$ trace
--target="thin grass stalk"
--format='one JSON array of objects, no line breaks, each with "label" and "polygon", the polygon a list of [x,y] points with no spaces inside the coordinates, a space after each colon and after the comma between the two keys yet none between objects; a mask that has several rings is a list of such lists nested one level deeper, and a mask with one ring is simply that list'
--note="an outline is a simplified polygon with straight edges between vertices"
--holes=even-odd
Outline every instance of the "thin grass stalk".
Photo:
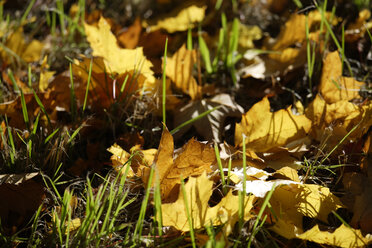
[{"label": "thin grass stalk", "polygon": [[194,231],[193,224],[193,220],[190,212],[189,205],[186,193],[184,180],[183,179],[181,174],[180,178],[181,182],[181,188],[184,200],[184,202],[185,210],[189,226],[190,230],[190,232],[189,230],[192,246],[194,248],[196,248],[196,244]]},{"label": "thin grass stalk", "polygon": [[193,49],[192,38],[192,31],[191,27],[188,28],[187,37],[187,48],[188,50],[192,50]]},{"label": "thin grass stalk", "polygon": [[225,178],[223,169],[222,162],[220,156],[220,154],[217,143],[215,143],[214,146],[215,153],[217,161],[218,166],[220,171],[221,181],[224,195],[228,194],[227,193],[227,190]]},{"label": "thin grass stalk", "polygon": [[74,88],[74,84],[72,68],[72,64],[70,62],[69,66],[70,76],[70,94],[71,106],[71,110],[72,120],[75,121],[76,119],[77,112],[76,99]]},{"label": "thin grass stalk", "polygon": [[239,229],[243,228],[244,220],[245,199],[246,195],[246,141],[245,143],[246,136],[243,134],[243,175],[243,179],[242,186],[243,190],[241,195],[239,195],[240,204],[239,207]]},{"label": "thin grass stalk", "polygon": [[152,184],[155,168],[156,167],[152,166],[151,169],[146,190],[145,196],[142,202],[139,216],[137,222],[134,232],[133,236],[135,242],[138,242],[140,237],[141,237],[143,225],[143,221],[145,216],[148,203],[148,202],[150,195]]},{"label": "thin grass stalk", "polygon": [[[253,239],[257,232],[257,227],[264,212],[267,206],[269,205],[271,206],[269,202],[276,187],[275,182],[271,190],[267,193],[263,203],[257,216],[256,220],[252,229],[251,235],[249,238],[247,247],[250,247]],[[260,226],[262,226],[266,219],[267,215],[266,215],[264,219],[262,221]]]},{"label": "thin grass stalk", "polygon": [[165,45],[164,55],[163,66],[162,84],[162,106],[163,122],[165,126],[166,124],[166,72],[167,56],[167,52],[168,38],[166,38]]},{"label": "thin grass stalk", "polygon": [[22,25],[26,19],[34,4],[36,0],[31,0],[27,7],[27,8],[22,16],[20,20],[20,25]]},{"label": "thin grass stalk", "polygon": [[183,123],[176,127],[172,130],[170,132],[172,135],[176,133],[178,131],[185,126],[186,126],[206,116],[210,113],[220,108],[221,106],[222,105],[215,107],[202,113],[196,117],[193,118]]},{"label": "thin grass stalk", "polygon": [[83,112],[85,111],[88,95],[90,84],[92,72],[93,58],[92,58],[90,62],[90,64],[88,74],[87,85],[84,99],[83,108]]}]

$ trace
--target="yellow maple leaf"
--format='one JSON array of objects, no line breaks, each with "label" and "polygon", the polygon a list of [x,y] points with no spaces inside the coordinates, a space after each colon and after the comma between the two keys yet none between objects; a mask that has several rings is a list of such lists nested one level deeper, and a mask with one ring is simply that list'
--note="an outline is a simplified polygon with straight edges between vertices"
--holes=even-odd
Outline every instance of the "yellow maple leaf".
[{"label": "yellow maple leaf", "polygon": [[356,80],[350,77],[342,77],[342,67],[341,60],[337,51],[327,54],[323,64],[322,74],[319,89],[320,92],[327,103],[335,103],[341,100],[351,100],[355,98],[360,98],[359,93],[360,87],[365,84]]},{"label": "yellow maple leaf", "polygon": [[43,47],[43,45],[40,41],[36,40],[32,40],[31,42],[27,43],[25,40],[23,32],[23,27],[21,26],[9,36],[5,43],[5,48],[0,48],[0,52],[2,60],[8,63],[12,63],[14,54],[9,54],[9,50],[10,51],[21,58],[26,62],[34,62],[40,60]]},{"label": "yellow maple leaf", "polygon": [[144,175],[145,168],[147,168],[153,163],[155,155],[157,151],[156,149],[141,150],[138,146],[132,147],[130,153],[121,148],[116,143],[106,150],[113,154],[111,157],[112,164],[114,168],[117,172],[124,173],[127,166],[130,166],[127,176],[129,178],[134,176],[143,177]]},{"label": "yellow maple leaf", "polygon": [[250,26],[240,23],[239,26],[239,32],[240,30],[239,37],[239,41],[238,39],[239,47],[240,47],[246,50],[249,49],[254,48],[254,44],[253,42],[254,40],[258,40],[262,38],[262,33],[261,29],[257,26]]},{"label": "yellow maple leaf", "polygon": [[215,155],[214,150],[210,145],[201,143],[193,139],[183,146],[180,152],[175,160],[173,160],[174,147],[173,138],[169,131],[165,128],[162,135],[157,154],[154,161],[155,166],[156,180],[159,182],[161,191],[162,199],[171,202],[178,196],[176,194],[180,180],[181,175],[184,177],[201,175],[204,171],[209,172],[211,171],[210,165],[215,161]]},{"label": "yellow maple leaf", "polygon": [[317,219],[323,221],[324,223],[328,223],[327,218],[330,213],[343,206],[340,200],[330,192],[328,188],[317,185],[309,184],[291,184],[289,185],[283,185],[276,188],[270,200],[274,212],[276,213],[275,224],[271,229],[282,236],[288,239],[296,238],[299,235],[303,233],[303,218],[304,216]]},{"label": "yellow maple leaf", "polygon": [[[319,11],[311,11],[308,15],[302,14],[292,14],[282,28],[279,34],[275,40],[268,40],[265,46],[268,50],[278,51],[277,52],[268,54],[268,58],[275,61],[271,63],[265,60],[266,68],[269,74],[272,71],[279,71],[281,72],[301,66],[306,62],[306,44],[307,40],[306,33],[306,20],[307,18],[309,31],[314,29],[312,28],[321,22],[322,16]],[[309,32],[309,39],[317,42],[320,31]],[[326,18],[329,22],[333,13],[328,12],[324,13]],[[338,19],[334,18],[332,24],[336,24]],[[321,50],[322,46],[320,46]]]},{"label": "yellow maple leaf", "polygon": [[[225,235],[228,235],[232,230],[233,226],[239,218],[238,211],[239,213],[239,196],[233,195],[231,190],[224,198],[223,197],[220,203],[213,207],[209,207],[208,202],[212,194],[213,181],[209,180],[205,172],[196,178],[192,177],[191,176],[185,186],[186,198],[188,202],[189,213],[192,219],[193,227],[195,229],[199,229],[207,225],[221,225],[227,223],[225,231]],[[181,231],[185,232],[190,230],[190,226],[188,220],[185,205],[184,196],[181,191],[176,202],[163,204],[162,205],[163,226],[172,226]],[[253,207],[254,196],[248,196],[245,199],[244,217],[246,221],[251,218],[250,211]]]},{"label": "yellow maple leaf", "polygon": [[170,58],[167,58],[166,65],[166,74],[172,81],[176,85],[174,86],[184,93],[189,95],[192,100],[199,99],[202,97],[202,87],[198,85],[195,79],[192,75],[193,67],[196,62],[196,50],[187,50],[185,44]]},{"label": "yellow maple leaf", "polygon": [[364,9],[359,12],[359,15],[357,19],[352,23],[347,26],[347,30],[345,30],[345,41],[348,42],[354,42],[361,38],[365,36],[366,31],[372,29],[372,21],[366,22],[370,20],[371,14],[370,10],[366,9]]},{"label": "yellow maple leaf", "polygon": [[[313,125],[311,133],[314,138],[319,141],[327,138],[327,146],[332,149],[350,131],[357,125],[360,126],[350,134],[347,138],[354,140],[359,138],[368,131],[368,129],[372,124],[372,103],[370,102],[362,106],[356,105],[346,100],[342,100],[335,103],[329,104],[318,95],[308,106],[305,111],[306,116],[313,122]],[[332,133],[328,140],[326,133],[330,131],[325,129],[329,127]]]},{"label": "yellow maple leaf", "polygon": [[291,107],[277,111],[274,113],[270,112],[270,105],[266,96],[264,99],[254,105],[247,113],[243,115],[241,123],[236,124],[235,137],[235,145],[242,146],[243,141],[242,136],[243,134],[247,136],[246,141],[246,148],[258,152],[264,152],[276,147],[283,146],[292,141],[305,137],[311,127],[311,121],[304,115],[296,115],[292,114]]},{"label": "yellow maple leaf", "polygon": [[49,71],[49,66],[47,63],[47,56],[45,56],[42,62],[40,70],[39,89],[42,92],[44,92],[48,87],[50,79],[52,78],[55,73],[55,71]]},{"label": "yellow maple leaf", "polygon": [[169,33],[173,33],[179,31],[184,31],[195,26],[195,23],[200,22],[204,19],[205,13],[207,6],[202,6],[200,7],[196,5],[192,5],[188,6],[181,6],[165,16],[161,19],[152,21],[145,21],[142,23],[143,27],[147,28],[149,32],[152,32],[160,29],[164,29]]},{"label": "yellow maple leaf", "polygon": [[[304,14],[292,14],[288,20],[285,24],[275,41],[275,42],[270,48],[274,50],[281,50],[289,47],[294,44],[304,42],[306,39],[306,17],[308,20],[308,26],[310,30],[313,25],[320,23],[322,16],[319,11],[311,11],[307,16]],[[326,11],[325,16],[329,22],[332,16],[332,13]],[[336,24],[338,19],[334,18],[331,24]]]},{"label": "yellow maple leaf", "polygon": [[315,242],[321,244],[346,248],[353,247],[367,247],[367,245],[372,243],[372,239],[371,235],[364,237],[360,230],[354,229],[343,224],[332,232],[324,231],[320,231],[318,224],[309,230],[300,235],[296,235],[296,237],[301,239]]},{"label": "yellow maple leaf", "polygon": [[136,75],[140,74],[144,76],[144,79],[138,78],[137,82],[140,86],[137,88],[143,88],[143,92],[154,91],[155,78],[151,69],[152,63],[144,56],[142,46],[135,49],[122,49],[117,44],[117,40],[110,30],[110,25],[102,16],[98,23],[98,27],[84,23],[87,38],[93,50],[93,55],[103,57],[105,66],[109,72],[119,74],[130,73],[131,75],[136,74]]}]

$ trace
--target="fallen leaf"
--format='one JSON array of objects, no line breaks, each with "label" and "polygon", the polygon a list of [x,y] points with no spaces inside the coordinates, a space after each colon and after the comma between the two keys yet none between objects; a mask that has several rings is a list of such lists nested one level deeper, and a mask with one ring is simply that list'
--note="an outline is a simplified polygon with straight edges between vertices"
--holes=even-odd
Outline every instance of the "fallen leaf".
[{"label": "fallen leaf", "polygon": [[171,58],[167,58],[166,65],[166,74],[172,81],[177,89],[181,90],[183,93],[188,94],[191,98],[193,100],[202,98],[202,87],[198,85],[193,75],[194,64],[196,63],[196,50],[190,50],[186,49],[185,43]]},{"label": "fallen leaf", "polygon": [[288,239],[295,238],[304,233],[303,226],[303,218],[304,216],[317,219],[325,223],[328,223],[328,215],[339,208],[343,207],[343,205],[339,199],[331,193],[329,189],[318,185],[308,184],[289,184],[276,187],[270,201],[270,203],[276,216],[272,218],[275,224],[270,229]]},{"label": "fallen leaf", "polygon": [[350,43],[362,38],[365,34],[368,28],[370,31],[372,28],[372,21],[366,22],[370,19],[371,15],[371,14],[370,10],[366,9],[364,9],[359,12],[359,15],[357,19],[352,23],[350,23],[345,31],[345,41]]},{"label": "fallen leaf", "polygon": [[319,87],[319,91],[327,103],[331,104],[343,100],[351,100],[356,98],[360,98],[359,93],[360,88],[365,84],[349,77],[342,77],[342,67],[341,60],[337,51],[327,54],[323,64],[322,74]]},{"label": "fallen leaf", "polygon": [[[83,56],[82,61],[75,60],[72,66],[73,74],[76,78],[74,83],[76,96],[81,105],[84,102],[89,74],[90,64],[92,60],[92,66],[91,79],[89,87],[89,92],[87,102],[91,107],[97,111],[101,111],[106,108],[110,107],[114,102],[123,101],[129,103],[133,94],[145,94],[149,93],[144,91],[143,84],[146,80],[144,75],[136,73],[132,71],[126,73],[115,75],[110,75],[106,70],[103,59],[100,57],[95,57],[91,60]],[[150,91],[155,91],[155,81],[153,87]],[[125,86],[122,85],[126,82]]]},{"label": "fallen leaf", "polygon": [[124,173],[126,170],[126,166],[130,166],[127,176],[129,178],[134,176],[141,177],[147,176],[148,175],[143,173],[151,166],[154,160],[157,150],[155,149],[142,150],[137,146],[132,147],[130,150],[131,153],[129,153],[116,144],[115,144],[106,150],[113,154],[110,159],[111,159],[112,165],[117,172]]},{"label": "fallen leaf", "polygon": [[9,235],[27,223],[31,218],[42,202],[45,197],[45,192],[42,184],[35,180],[35,177],[40,173],[30,173],[26,174],[15,174],[11,175],[9,174],[0,176],[1,180],[0,189],[0,198],[3,199],[0,205],[0,215],[2,227]]},{"label": "fallen leaf", "polygon": [[367,138],[363,147],[363,153],[366,155],[362,157],[361,166],[361,172],[348,172],[343,175],[342,182],[346,191],[346,193],[344,197],[345,203],[354,213],[350,223],[351,226],[355,228],[360,228],[362,232],[368,233],[372,233],[372,199],[370,196],[372,193],[372,158],[371,160],[372,148],[371,142],[372,138],[372,133],[370,132]]},{"label": "fallen leaf", "polygon": [[[317,11],[311,11],[308,15],[300,14],[292,14],[280,31],[279,35],[274,39],[266,39],[265,41],[264,50],[267,50],[266,54],[253,58],[247,54],[244,56],[246,60],[255,60],[250,62],[245,68],[240,69],[240,74],[244,77],[251,77],[261,79],[275,75],[283,75],[290,71],[306,64],[307,52],[306,44],[307,40],[305,29],[306,25],[306,17],[308,20],[308,26],[310,31],[321,22],[322,15]],[[319,39],[320,31],[316,31],[309,34],[309,40],[319,43],[318,49],[322,51],[323,47]],[[326,12],[325,15],[329,23],[332,15],[330,12]],[[332,24],[337,24],[338,19],[334,18],[332,20]],[[259,53],[266,53],[263,51],[259,51]]]},{"label": "fallen leaf", "polygon": [[40,41],[36,40],[32,40],[31,42],[27,43],[25,40],[23,32],[23,27],[21,26],[9,36],[4,45],[6,49],[0,47],[0,52],[2,60],[9,64],[13,62],[15,58],[13,54],[9,54],[8,49],[16,55],[23,59],[26,63],[34,62],[40,60],[43,47],[43,45]]},{"label": "fallen leaf", "polygon": [[264,152],[276,147],[284,146],[289,143],[301,138],[305,137],[310,130],[311,126],[311,121],[304,115],[296,115],[292,114],[291,107],[277,111],[274,113],[270,112],[270,104],[266,96],[264,99],[254,105],[247,113],[242,116],[242,120],[240,124],[236,124],[235,135],[235,145],[242,147],[243,140],[242,135],[246,135],[246,148],[258,152]]},{"label": "fallen leaf", "polygon": [[[312,26],[318,25],[321,22],[322,16],[318,10],[309,12],[307,16],[304,14],[299,14],[295,13],[291,15],[285,24],[281,29],[279,34],[276,38],[274,43],[265,45],[270,49],[277,51],[285,49],[297,43],[301,43],[306,41],[306,19],[308,19],[308,24],[309,30],[312,30]],[[325,12],[325,18],[334,25],[338,22],[337,18],[333,18],[331,22],[332,14],[331,12]]]},{"label": "fallen leaf", "polygon": [[119,43],[128,49],[134,49],[137,45],[138,44],[142,29],[141,22],[140,18],[136,18],[136,19],[132,25],[126,30],[123,33],[119,34],[117,38]]},{"label": "fallen leaf", "polygon": [[179,31],[185,31],[189,28],[193,28],[196,23],[200,22],[204,19],[205,13],[207,6],[202,6],[200,7],[196,5],[186,6],[180,6],[176,9],[170,13],[160,19],[151,21],[145,21],[142,23],[143,27],[147,28],[149,32],[152,32],[161,29],[165,29],[169,33],[173,33]]},{"label": "fallen leaf", "polygon": [[110,31],[110,26],[102,16],[98,23],[98,27],[84,23],[87,38],[93,50],[93,56],[98,56],[103,58],[106,69],[110,72],[119,74],[130,73],[131,75],[135,74],[139,74],[143,75],[144,79],[139,78],[137,81],[139,89],[146,93],[154,91],[155,78],[151,69],[152,63],[144,57],[142,48],[141,47],[134,49],[123,49],[118,46],[116,38]]},{"label": "fallen leaf", "polygon": [[[257,197],[262,198],[273,188],[280,186],[292,184],[299,184],[300,182],[296,170],[288,167],[284,167],[274,173],[269,173],[263,170],[248,166],[246,169],[246,179],[245,183],[246,193],[251,193]],[[238,180],[234,180],[235,185],[234,189],[238,190],[243,191],[244,177],[243,168],[235,168],[231,173],[235,175]],[[269,177],[274,179],[267,180]]]},{"label": "fallen leaf", "polygon": [[258,40],[262,38],[262,33],[261,29],[257,26],[250,26],[240,23],[239,26],[239,41],[238,39],[239,46],[240,48],[245,50],[254,48],[253,40]]},{"label": "fallen leaf", "polygon": [[47,57],[46,55],[43,59],[40,69],[41,71],[40,70],[39,88],[40,92],[45,92],[45,91],[48,87],[50,80],[53,76],[55,73],[55,71],[49,71],[49,66],[47,63]]},{"label": "fallen leaf", "polygon": [[225,94],[218,94],[211,98],[202,99],[197,101],[193,101],[186,105],[180,109],[175,111],[174,126],[176,127],[189,120],[198,116],[206,111],[210,110],[216,107],[220,107],[213,111],[206,116],[200,119],[195,121],[191,124],[184,127],[178,131],[175,135],[176,139],[180,137],[185,133],[193,126],[196,128],[197,132],[201,135],[207,140],[214,140],[217,142],[221,142],[222,139],[223,129],[225,127],[224,123],[227,117],[238,117],[244,112],[243,108],[236,103],[232,98],[231,95]]},{"label": "fallen leaf", "polygon": [[[23,117],[24,116],[19,114],[22,113],[22,109],[21,98],[19,95],[16,99],[9,101],[1,103],[0,104],[0,115],[7,116],[9,126],[12,127],[22,129],[26,127]],[[26,105],[27,103],[28,112],[37,114],[37,110],[38,106],[34,98],[33,94],[24,94]],[[33,116],[29,115],[30,121],[33,119]]]},{"label": "fallen leaf", "polygon": [[[372,103],[368,103],[362,106],[356,105],[346,100],[342,100],[332,104],[329,104],[318,95],[308,106],[305,111],[306,116],[312,121],[313,125],[311,134],[316,140],[320,141],[327,139],[327,149],[333,148],[343,138],[357,125],[360,125],[348,136],[347,140],[355,140],[359,138],[368,131],[368,129],[372,124]],[[332,135],[328,135],[329,131]]]},{"label": "fallen leaf", "polygon": [[324,231],[320,231],[318,224],[311,229],[299,235],[296,235],[296,237],[305,240],[312,241],[318,244],[322,244],[327,245],[346,248],[353,247],[366,247],[372,243],[372,239],[371,235],[364,237],[360,230],[353,229],[342,224],[342,225],[332,232]]},{"label": "fallen leaf", "polygon": [[[201,175],[204,171],[211,172],[211,166],[215,159],[215,154],[214,150],[210,145],[201,143],[193,139],[189,140],[182,148],[175,159],[173,159],[174,155],[174,148],[173,137],[165,127],[163,132],[157,153],[154,160],[156,177],[154,178],[159,181],[163,203],[164,201],[170,202],[176,199],[181,175],[185,178],[192,176],[196,176]],[[147,182],[147,178],[143,181]]]},{"label": "fallen leaf", "polygon": [[[209,207],[208,202],[212,194],[213,181],[209,180],[205,172],[196,178],[192,177],[191,176],[185,185],[185,189],[189,212],[192,220],[194,229],[199,229],[205,226],[227,224],[225,227],[226,232],[225,233],[226,237],[231,232],[234,225],[239,219],[238,211],[239,213],[239,197],[232,194],[232,190],[214,207]],[[180,192],[177,200],[173,203],[162,204],[162,208],[163,226],[172,226],[181,231],[185,232],[190,230],[185,205],[184,196],[182,192]],[[250,212],[253,207],[253,204],[255,197],[251,196],[245,198],[244,220],[247,220],[251,218]]]},{"label": "fallen leaf", "polygon": [[353,211],[353,216],[350,222],[350,225],[355,228],[357,228],[366,233],[372,233],[372,200],[370,196],[372,193],[372,175],[370,170],[369,173],[365,175],[365,174],[354,172],[349,173],[345,173],[342,181],[344,186],[347,191],[346,192],[345,198],[349,200],[349,209]]},{"label": "fallen leaf", "polygon": [[[177,110],[183,102],[174,94],[173,93],[171,87],[171,81],[168,77],[165,84],[166,86],[166,110],[177,111]],[[163,87],[163,83],[162,79],[157,79],[156,82],[156,89],[154,95],[154,99],[155,109],[160,117],[162,114],[162,108]]]}]

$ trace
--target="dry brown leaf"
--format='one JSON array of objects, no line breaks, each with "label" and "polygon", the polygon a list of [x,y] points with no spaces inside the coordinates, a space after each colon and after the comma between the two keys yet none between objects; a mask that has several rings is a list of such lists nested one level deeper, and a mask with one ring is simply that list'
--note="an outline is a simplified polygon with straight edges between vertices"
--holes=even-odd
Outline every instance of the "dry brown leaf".
[{"label": "dry brown leaf", "polygon": [[364,232],[368,233],[372,233],[372,198],[370,197],[372,193],[372,169],[369,169],[368,174],[364,175],[364,174],[354,172],[350,173],[345,173],[343,178],[343,182],[344,186],[347,191],[345,198],[349,208],[353,212],[353,216],[351,220],[350,225],[355,228],[359,228]]},{"label": "dry brown leaf", "polygon": [[[106,71],[103,59],[99,57],[92,58],[92,75],[89,87],[88,104],[97,111],[101,111],[102,109],[107,108],[116,101],[122,100],[126,98],[126,102],[129,102],[128,98],[132,94],[142,94],[144,89],[141,82],[145,82],[147,78],[142,74],[137,74],[133,71],[113,76]],[[89,71],[91,60],[85,57],[82,57],[82,61],[75,60],[72,66],[73,74],[76,78],[74,83],[76,96],[81,105],[84,102],[86,89],[89,75]],[[125,88],[121,89],[126,77],[128,77]]]},{"label": "dry brown leaf", "polygon": [[203,136],[207,140],[213,140],[217,142],[221,142],[223,133],[224,123],[227,117],[240,117],[244,111],[242,107],[237,104],[230,95],[226,94],[218,94],[211,98],[203,99],[196,101],[192,101],[186,105],[179,109],[175,111],[174,126],[178,126],[187,121],[198,116],[203,113],[214,108],[219,107],[213,111],[206,116],[196,121],[189,125],[184,127],[175,134],[175,138],[179,138],[185,133],[192,127],[195,127],[198,133]]},{"label": "dry brown leaf", "polygon": [[0,198],[3,199],[0,205],[0,215],[2,227],[6,233],[11,234],[20,227],[28,222],[40,205],[45,197],[45,194],[43,185],[35,180],[35,177],[40,173],[28,173],[30,174],[10,175],[5,175],[1,176],[0,193]]},{"label": "dry brown leaf", "polygon": [[126,30],[117,37],[118,40],[120,44],[129,49],[134,49],[137,45],[138,44],[141,33],[142,28],[141,23],[141,21],[139,17],[137,17],[133,24]]},{"label": "dry brown leaf", "polygon": [[[177,110],[182,102],[179,98],[174,95],[171,88],[171,81],[168,77],[166,80],[166,110],[170,110],[172,111]],[[156,79],[156,89],[154,95],[155,108],[157,112],[157,113],[160,117],[162,114],[162,105],[163,87],[163,83],[162,79]]]},{"label": "dry brown leaf", "polygon": [[[0,115],[7,116],[8,120],[9,126],[22,129],[26,127],[23,117],[22,112],[21,97],[17,97],[16,99],[6,102],[0,103]],[[38,107],[38,106],[34,98],[33,94],[24,94],[26,105],[27,103],[27,108],[29,112],[34,113]],[[30,121],[33,116],[29,115]]]},{"label": "dry brown leaf", "polygon": [[[209,207],[208,202],[212,194],[213,181],[209,180],[205,172],[196,178],[192,177],[191,176],[185,186],[186,197],[189,205],[188,207],[193,223],[193,229],[199,229],[207,225],[221,225],[226,223],[225,232],[226,237],[231,232],[234,225],[239,218],[238,211],[239,213],[239,197],[232,194],[232,190],[214,207]],[[185,206],[184,195],[180,191],[177,201],[173,203],[162,204],[163,226],[173,226],[177,229],[185,232],[190,230]],[[251,218],[250,212],[253,207],[253,202],[256,197],[250,196],[245,198],[244,220],[247,220]]]},{"label": "dry brown leaf", "polygon": [[270,112],[270,104],[266,96],[263,100],[255,104],[247,113],[242,116],[242,120],[240,124],[236,124],[235,137],[235,144],[241,147],[243,143],[242,135],[246,135],[246,148],[258,152],[264,152],[276,147],[284,146],[289,143],[301,138],[305,137],[310,130],[311,126],[311,122],[305,115],[296,115],[292,114],[291,107],[287,109],[282,109],[274,113]]},{"label": "dry brown leaf", "polygon": [[370,197],[372,194],[372,147],[371,143],[372,139],[372,133],[370,132],[364,144],[363,151],[365,155],[362,159],[361,163],[361,167],[362,173],[354,172],[345,173],[342,180],[344,187],[346,190],[346,194],[344,198],[345,202],[349,209],[352,209],[354,214],[350,223],[351,226],[355,228],[360,228],[362,232],[368,233],[372,233],[372,198]]},{"label": "dry brown leaf", "polygon": [[327,103],[331,104],[343,100],[351,100],[356,98],[360,98],[359,93],[360,88],[365,84],[349,77],[342,77],[342,65],[341,60],[337,51],[327,54],[323,63],[323,67],[321,79],[319,87],[319,91]]}]

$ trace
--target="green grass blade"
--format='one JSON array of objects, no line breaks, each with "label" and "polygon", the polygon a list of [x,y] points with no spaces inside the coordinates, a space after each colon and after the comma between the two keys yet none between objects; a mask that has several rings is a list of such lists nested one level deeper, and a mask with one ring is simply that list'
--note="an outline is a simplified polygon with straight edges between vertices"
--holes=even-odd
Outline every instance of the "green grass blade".
[{"label": "green grass blade", "polygon": [[79,132],[84,126],[83,124],[79,126],[73,133],[70,137],[67,143],[68,144],[70,144],[75,138]]},{"label": "green grass blade", "polygon": [[167,52],[168,38],[166,38],[165,45],[164,55],[163,66],[162,84],[162,106],[163,122],[165,126],[166,124],[166,72],[167,56]]},{"label": "green grass blade", "polygon": [[206,116],[212,112],[220,108],[222,106],[219,106],[215,107],[202,113],[198,116],[191,119],[183,123],[176,127],[172,130],[170,132],[172,135],[176,133],[178,131],[185,126],[186,126]]},{"label": "green grass blade", "polygon": [[35,91],[32,89],[34,97],[37,103],[42,111],[45,115],[48,121],[48,124],[51,129],[52,127],[52,126],[48,113],[47,113],[43,104],[40,99],[37,95]]},{"label": "green grass blade", "polygon": [[15,163],[15,155],[16,153],[14,141],[11,129],[11,127],[9,127],[7,116],[5,116],[6,125],[8,134],[8,139],[10,143],[11,150],[10,155],[12,165],[13,164]]},{"label": "green grass blade", "polygon": [[180,178],[181,184],[181,188],[183,196],[185,209],[186,214],[190,230],[190,236],[193,248],[196,248],[195,236],[194,231],[193,224],[193,220],[190,212],[188,200],[186,193],[184,180],[183,179],[181,174]]},{"label": "green grass blade", "polygon": [[222,184],[223,192],[226,196],[227,190],[226,183],[223,169],[222,162],[220,156],[220,154],[217,143],[215,143],[214,146],[215,153],[217,161],[218,166],[220,171],[221,180]]},{"label": "green grass blade", "polygon": [[21,26],[26,19],[28,15],[36,0],[31,0],[27,7],[27,8],[22,16],[20,20],[20,21]]},{"label": "green grass blade", "polygon": [[[267,206],[270,205],[269,201],[271,198],[276,186],[275,183],[274,184],[271,190],[267,193],[263,203],[257,216],[257,218],[252,229],[251,235],[249,238],[247,247],[251,247],[251,243],[254,237],[257,232],[257,227],[264,212]],[[263,221],[262,219],[261,226],[265,222],[266,218],[266,215]]]},{"label": "green grass blade", "polygon": [[88,73],[88,77],[86,90],[84,99],[83,108],[83,112],[85,111],[88,95],[90,85],[91,77],[93,63],[93,59],[91,59]]},{"label": "green grass blade", "polygon": [[143,224],[143,223],[145,216],[148,203],[150,195],[152,184],[155,168],[156,167],[152,166],[151,169],[146,190],[145,196],[142,202],[139,216],[137,222],[134,232],[133,236],[135,240],[133,240],[137,243],[142,234]]},{"label": "green grass blade", "polygon": [[246,143],[245,141],[246,137],[244,133],[243,135],[243,158],[243,181],[242,186],[243,190],[241,194],[239,194],[239,198],[240,202],[239,207],[239,228],[240,230],[243,226],[244,222],[244,212],[245,206],[244,206],[246,194]]},{"label": "green grass blade", "polygon": [[22,110],[23,118],[27,128],[27,129],[31,128],[29,126],[29,120],[27,107],[24,95],[22,90],[20,90],[21,94],[21,102]]},{"label": "green grass blade", "polygon": [[192,31],[191,27],[188,28],[187,39],[187,48],[188,50],[192,50],[193,49],[192,38]]},{"label": "green grass blade", "polygon": [[201,55],[205,64],[206,70],[208,74],[211,74],[213,71],[211,63],[209,50],[207,45],[202,36],[201,31],[199,26],[199,34],[198,38],[199,42],[199,47]]},{"label": "green grass blade", "polygon": [[158,179],[156,177],[156,184],[154,193],[155,211],[156,211],[155,215],[155,219],[158,225],[158,234],[161,238],[162,234],[163,221],[162,212],[161,205],[162,205],[161,201],[161,197],[160,184]]},{"label": "green grass blade", "polygon": [[74,88],[74,84],[72,68],[72,64],[70,62],[69,66],[70,76],[70,92],[71,110],[72,120],[75,121],[77,113],[76,98]]},{"label": "green grass blade", "polygon": [[340,141],[321,161],[320,164],[323,164],[325,160],[327,160],[330,155],[346,140],[348,136],[358,128],[360,124],[363,120],[363,119],[351,129]]}]

